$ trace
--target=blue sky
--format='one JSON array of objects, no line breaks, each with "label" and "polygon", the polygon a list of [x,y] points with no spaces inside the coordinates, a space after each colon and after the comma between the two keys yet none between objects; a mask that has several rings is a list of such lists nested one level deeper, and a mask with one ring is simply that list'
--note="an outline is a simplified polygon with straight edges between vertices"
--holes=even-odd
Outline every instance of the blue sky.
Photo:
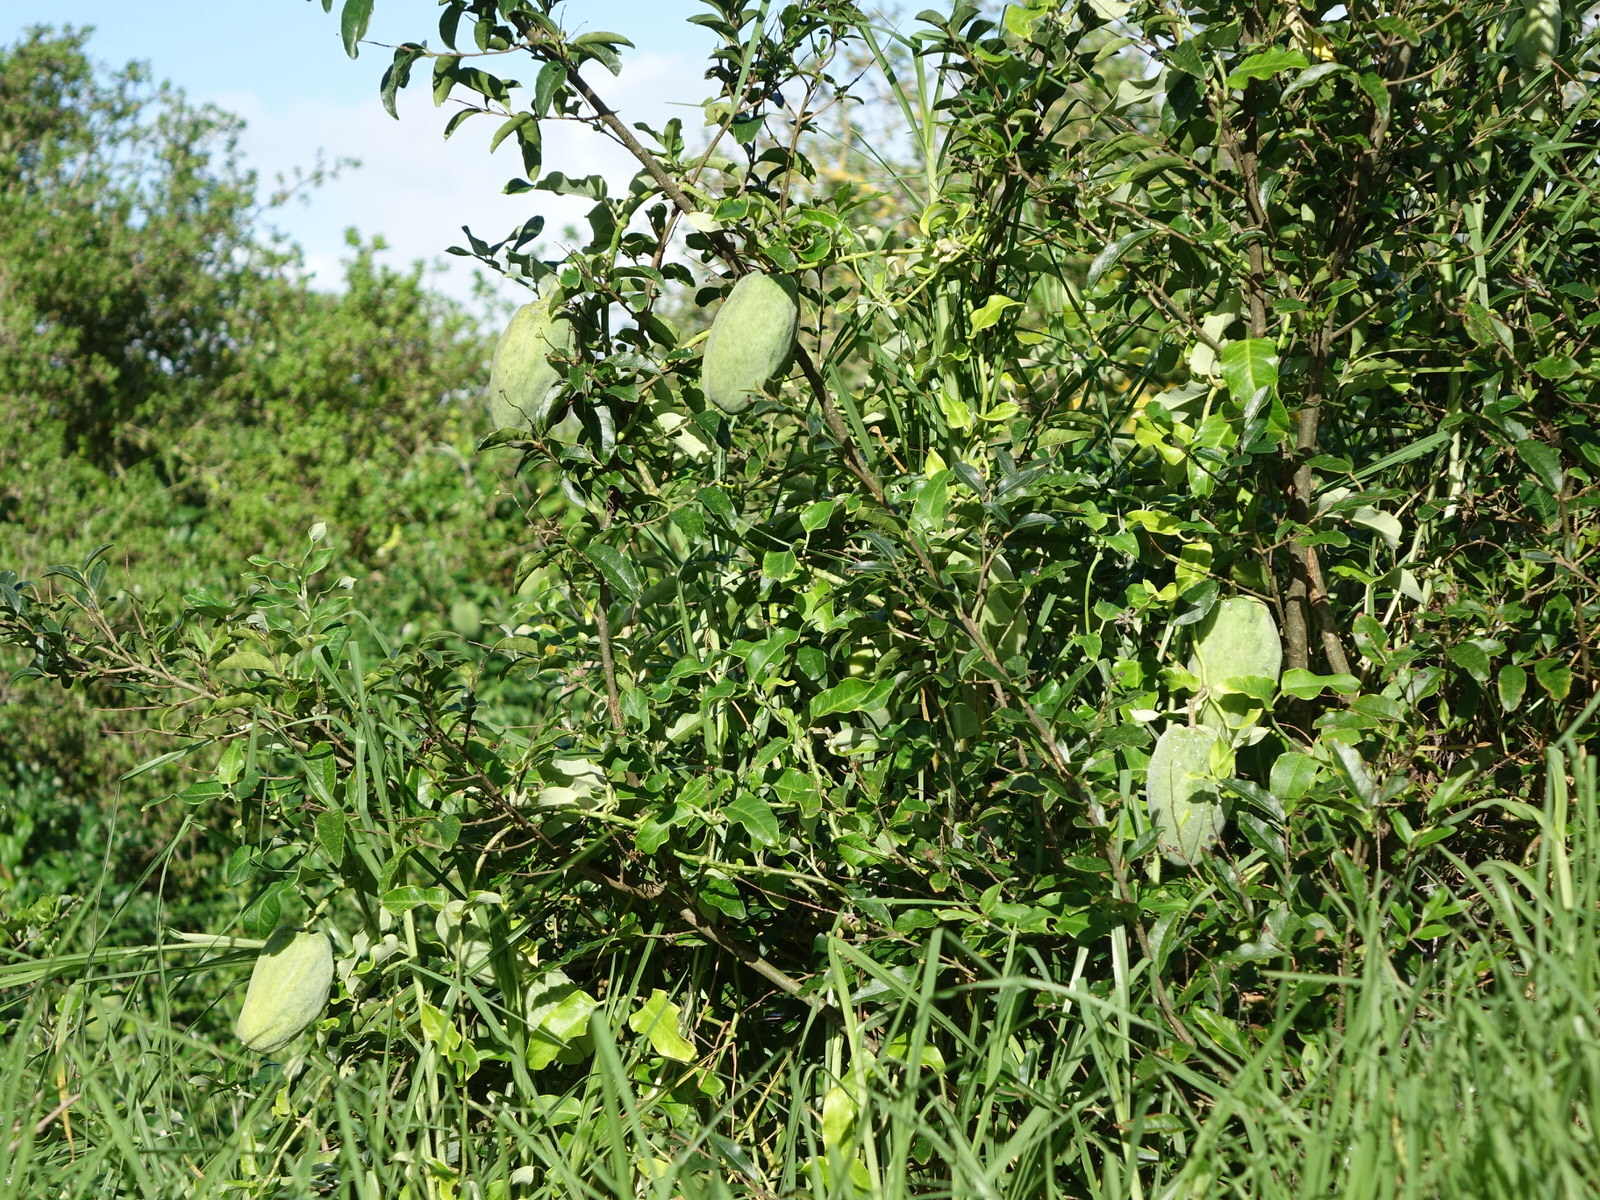
[{"label": "blue sky", "polygon": [[[275,211],[272,222],[302,246],[320,281],[335,283],[347,225],[389,241],[392,262],[445,260],[449,272],[436,285],[464,299],[470,292],[471,267],[443,251],[462,242],[462,224],[493,241],[537,210],[546,214],[549,236],[577,219],[585,205],[555,201],[538,193],[507,198],[499,189],[522,168],[512,139],[490,157],[487,146],[496,123],[484,117],[468,122],[446,143],[441,134],[450,110],[433,108],[423,68],[399,102],[400,121],[391,120],[378,101],[378,85],[391,51],[365,44],[357,60],[347,58],[338,33],[339,0],[327,14],[318,0],[0,0],[0,43],[11,44],[32,24],[95,26],[87,49],[97,61],[117,66],[140,59],[195,101],[214,103],[249,122],[241,143],[245,164],[258,172],[266,192],[278,174],[315,165],[319,150],[327,160],[351,156],[364,162],[300,203]],[[658,123],[676,114],[693,130],[711,85],[702,76],[711,36],[686,18],[709,9],[693,0],[570,0],[556,11],[568,30],[612,30],[635,42],[618,80],[593,67],[586,74],[623,118]],[[632,162],[614,148],[574,127],[556,126],[545,132],[546,166],[575,176],[599,171],[621,180],[632,174]],[[436,0],[376,0],[368,41],[390,45],[411,39],[439,45]],[[529,77],[521,59],[509,59],[500,74]]]}]

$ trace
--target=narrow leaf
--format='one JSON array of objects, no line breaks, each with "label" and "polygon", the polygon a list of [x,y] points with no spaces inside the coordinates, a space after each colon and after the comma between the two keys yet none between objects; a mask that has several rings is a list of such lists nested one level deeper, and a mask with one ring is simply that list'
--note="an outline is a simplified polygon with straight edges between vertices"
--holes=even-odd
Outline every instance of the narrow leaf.
[{"label": "narrow leaf", "polygon": [[1089,289],[1095,287],[1100,280],[1124,255],[1128,250],[1156,234],[1158,229],[1149,228],[1125,234],[1106,246],[1091,263],[1087,274],[1086,285]]},{"label": "narrow leaf", "polygon": [[358,57],[360,40],[364,37],[368,27],[373,7],[373,0],[345,0],[341,13],[341,34],[346,52],[353,59]]},{"label": "narrow leaf", "polygon": [[810,719],[814,721],[828,715],[862,711],[879,707],[895,685],[894,679],[881,680],[874,683],[856,679],[848,679],[820,693],[812,699],[810,707]]},{"label": "narrow leaf", "polygon": [[596,31],[577,36],[571,40],[570,45],[574,47],[597,46],[622,46],[634,49],[634,43],[622,35],[616,33],[601,31]]},{"label": "narrow leaf", "polygon": [[599,571],[619,599],[630,602],[637,598],[644,588],[635,565],[615,548],[605,544],[595,543],[585,548],[584,554]]},{"label": "narrow leaf", "polygon": [[342,810],[331,809],[318,815],[315,822],[316,841],[325,855],[332,864],[342,863],[346,834],[346,818]]},{"label": "narrow leaf", "polygon": [[1553,495],[1560,495],[1564,484],[1565,475],[1560,463],[1560,457],[1557,451],[1545,443],[1531,440],[1517,442],[1515,449],[1518,455],[1528,467],[1532,469],[1546,489]]},{"label": "narrow leaf", "polygon": [[489,149],[492,154],[505,139],[505,138],[515,132],[534,119],[533,113],[523,112],[517,114],[502,124],[496,131],[491,140]]},{"label": "narrow leaf", "polygon": [[1286,71],[1309,67],[1309,63],[1304,54],[1297,50],[1274,49],[1251,55],[1226,79],[1229,88],[1245,88],[1251,81],[1268,79]]},{"label": "narrow leaf", "polygon": [[567,81],[567,70],[564,64],[552,61],[545,64],[536,77],[534,111],[539,117],[545,117],[550,115],[553,100],[559,89],[565,86]]},{"label": "narrow leaf", "polygon": [[397,119],[396,96],[398,90],[408,85],[412,66],[424,52],[421,46],[409,43],[396,48],[392,62],[383,75],[379,93],[384,107],[392,118]]},{"label": "narrow leaf", "polygon": [[1300,73],[1296,78],[1284,91],[1281,98],[1285,100],[1299,91],[1312,86],[1329,75],[1348,71],[1347,67],[1335,62],[1324,62],[1312,66]]}]

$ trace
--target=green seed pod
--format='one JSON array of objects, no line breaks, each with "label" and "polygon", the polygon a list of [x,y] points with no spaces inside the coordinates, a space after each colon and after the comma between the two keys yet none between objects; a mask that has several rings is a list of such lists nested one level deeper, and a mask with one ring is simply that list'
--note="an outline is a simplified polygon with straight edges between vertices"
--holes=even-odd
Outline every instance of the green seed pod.
[{"label": "green seed pod", "polygon": [[748,409],[755,394],[786,369],[794,351],[800,314],[794,282],[757,273],[739,278],[714,320],[703,356],[701,382],[706,397],[729,416]]},{"label": "green seed pod", "polygon": [[322,933],[303,933],[287,928],[272,933],[255,964],[234,1032],[247,1048],[262,1053],[274,1052],[289,1043],[315,1021],[327,1003],[334,972],[332,949],[328,938]]},{"label": "green seed pod", "polygon": [[1519,66],[1525,71],[1533,71],[1545,65],[1558,49],[1562,23],[1562,0],[1531,0],[1524,7],[1524,13],[1517,27],[1513,50]]},{"label": "green seed pod", "polygon": [[1152,754],[1147,775],[1147,811],[1160,832],[1158,847],[1169,862],[1183,866],[1192,865],[1220,839],[1226,821],[1211,758],[1220,735],[1209,727],[1170,726],[1162,733]]},{"label": "green seed pod", "polygon": [[553,355],[568,357],[573,353],[574,331],[571,322],[553,313],[550,300],[535,301],[519,308],[499,340],[492,365],[489,395],[491,416],[496,428],[532,429],[541,433],[548,427],[564,376],[548,359]]},{"label": "green seed pod", "polygon": [[1261,676],[1276,680],[1281,672],[1282,650],[1278,629],[1266,603],[1251,597],[1230,597],[1219,602],[1197,628],[1189,668],[1200,680],[1203,686],[1211,686],[1225,679],[1246,676]]},{"label": "green seed pod", "polygon": [[1258,703],[1241,696],[1229,699],[1226,682],[1244,677],[1261,677],[1276,681],[1281,673],[1282,649],[1278,630],[1269,607],[1252,597],[1231,597],[1220,601],[1198,626],[1188,668],[1212,694],[1202,708],[1201,719],[1217,728],[1238,730],[1255,724]]}]

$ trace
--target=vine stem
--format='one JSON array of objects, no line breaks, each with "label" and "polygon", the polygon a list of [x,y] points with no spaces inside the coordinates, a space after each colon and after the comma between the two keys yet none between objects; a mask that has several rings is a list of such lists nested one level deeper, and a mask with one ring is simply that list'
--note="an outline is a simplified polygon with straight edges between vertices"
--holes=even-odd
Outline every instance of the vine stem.
[{"label": "vine stem", "polygon": [[602,575],[599,582],[596,622],[609,717],[613,730],[620,735],[625,732],[625,723],[622,710],[609,621],[609,611],[612,599],[610,587]]}]

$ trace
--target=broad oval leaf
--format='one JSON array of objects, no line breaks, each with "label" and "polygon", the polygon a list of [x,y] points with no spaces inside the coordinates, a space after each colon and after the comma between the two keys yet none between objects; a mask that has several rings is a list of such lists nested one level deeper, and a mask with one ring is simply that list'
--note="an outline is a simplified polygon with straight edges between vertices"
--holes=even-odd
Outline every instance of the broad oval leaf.
[{"label": "broad oval leaf", "polygon": [[1219,359],[1224,380],[1233,399],[1240,404],[1248,403],[1263,387],[1271,394],[1275,394],[1278,378],[1278,362],[1275,343],[1269,339],[1258,338],[1232,342],[1224,347]]}]

